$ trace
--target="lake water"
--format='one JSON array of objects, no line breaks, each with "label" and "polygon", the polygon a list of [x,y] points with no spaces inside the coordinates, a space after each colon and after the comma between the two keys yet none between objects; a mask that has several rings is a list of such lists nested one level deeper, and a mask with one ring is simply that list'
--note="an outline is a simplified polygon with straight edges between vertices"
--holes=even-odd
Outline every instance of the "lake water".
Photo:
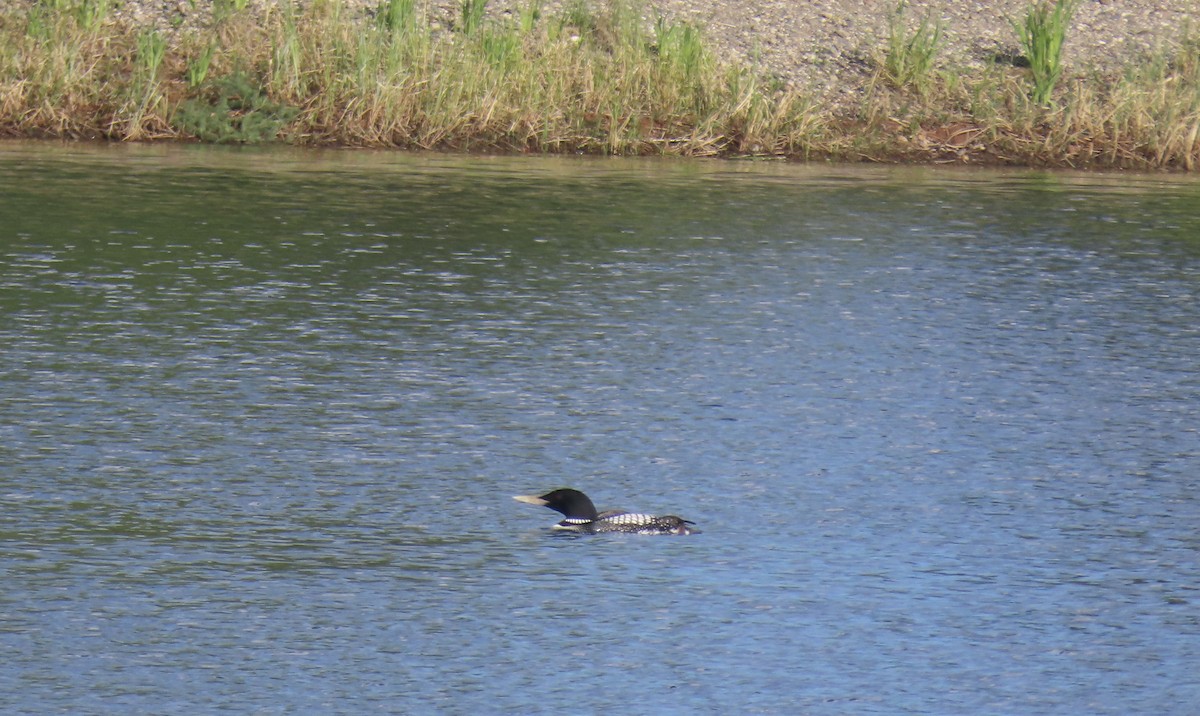
[{"label": "lake water", "polygon": [[[0,711],[6,714],[278,714],[642,712],[733,714],[1193,714],[1200,697],[1200,181],[1195,177],[623,160],[418,156],[390,153],[0,144]],[[600,506],[684,515],[704,531],[693,537],[567,536],[549,530],[559,515],[510,498],[562,486],[586,490]]]}]

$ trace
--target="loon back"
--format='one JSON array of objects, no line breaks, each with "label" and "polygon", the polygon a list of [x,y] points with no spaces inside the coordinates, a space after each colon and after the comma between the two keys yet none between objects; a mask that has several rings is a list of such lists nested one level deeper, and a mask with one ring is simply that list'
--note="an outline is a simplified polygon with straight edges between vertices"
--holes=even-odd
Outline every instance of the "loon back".
[{"label": "loon back", "polygon": [[540,496],[515,496],[515,500],[529,504],[542,505],[564,514],[564,519],[555,525],[555,529],[591,534],[612,532],[642,534],[674,534],[685,535],[699,532],[689,526],[695,523],[673,515],[660,516],[615,510],[598,513],[590,499],[583,492],[568,488],[555,490]]}]

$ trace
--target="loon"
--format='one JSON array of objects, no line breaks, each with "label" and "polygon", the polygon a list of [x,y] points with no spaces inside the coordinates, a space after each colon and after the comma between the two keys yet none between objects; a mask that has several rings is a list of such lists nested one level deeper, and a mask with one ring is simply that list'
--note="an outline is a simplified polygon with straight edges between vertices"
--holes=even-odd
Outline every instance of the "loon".
[{"label": "loon", "polygon": [[688,526],[695,523],[673,515],[659,516],[613,510],[598,513],[591,500],[582,492],[572,489],[557,489],[540,496],[514,496],[515,501],[548,507],[563,514],[565,518],[555,525],[554,529],[590,534],[613,532],[639,534],[659,534],[688,535],[700,532]]}]

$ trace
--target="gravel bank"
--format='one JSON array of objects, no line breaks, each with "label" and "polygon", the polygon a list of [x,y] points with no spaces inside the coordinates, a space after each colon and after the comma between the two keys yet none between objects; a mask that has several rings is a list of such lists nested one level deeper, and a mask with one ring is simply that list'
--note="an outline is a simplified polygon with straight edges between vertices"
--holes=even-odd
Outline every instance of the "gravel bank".
[{"label": "gravel bank", "polygon": [[[873,57],[886,43],[889,15],[896,10],[896,0],[646,0],[649,15],[687,21],[702,27],[718,56],[727,62],[751,65],[837,105],[855,97],[869,76]],[[1188,27],[1200,33],[1200,0],[1083,0],[1073,20],[1064,53],[1067,74],[1111,70],[1177,44]],[[966,2],[954,0],[908,0],[906,18],[913,28],[926,16],[942,21],[945,37],[939,64],[948,69],[977,67],[1000,55],[1017,55],[1016,37],[1009,19],[1021,17],[1031,0],[994,0],[990,2]],[[174,33],[209,22],[212,3],[187,0],[117,0],[115,15]],[[460,14],[461,0],[425,0],[423,7],[434,26],[452,27]],[[494,15],[510,14],[532,0],[489,0],[488,13]],[[343,0],[358,14],[372,13],[382,0]],[[569,0],[542,0],[544,13],[553,14]],[[280,0],[249,0],[250,7],[261,9]],[[0,0],[0,7],[15,7],[35,0]]]},{"label": "gravel bank", "polygon": [[[871,58],[887,45],[889,16],[896,10],[896,0],[748,0],[736,3],[707,0],[661,0],[662,11],[701,23],[724,56],[748,62],[757,56],[762,67],[798,87],[831,97],[855,92],[870,74]],[[1075,14],[1064,49],[1065,73],[1081,73],[1094,69],[1111,70],[1177,44],[1190,20],[1194,28],[1200,19],[1200,3],[1195,0],[1084,0]],[[944,29],[940,65],[949,69],[981,66],[999,56],[1019,55],[1016,36],[1010,20],[1023,17],[1030,0],[995,0],[991,2],[957,2],[953,0],[909,0],[905,16],[912,29],[926,16],[942,22]]]}]

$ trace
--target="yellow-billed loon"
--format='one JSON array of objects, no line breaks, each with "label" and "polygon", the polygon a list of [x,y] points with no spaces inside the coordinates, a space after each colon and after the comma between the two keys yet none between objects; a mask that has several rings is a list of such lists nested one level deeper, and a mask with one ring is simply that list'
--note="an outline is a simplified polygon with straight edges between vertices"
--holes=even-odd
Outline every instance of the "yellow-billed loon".
[{"label": "yellow-billed loon", "polygon": [[514,496],[516,501],[548,507],[563,514],[565,518],[555,525],[555,529],[591,534],[611,532],[642,534],[669,534],[686,535],[700,532],[688,526],[696,524],[673,515],[659,516],[613,510],[598,513],[591,500],[582,492],[572,489],[557,489],[540,496]]}]

